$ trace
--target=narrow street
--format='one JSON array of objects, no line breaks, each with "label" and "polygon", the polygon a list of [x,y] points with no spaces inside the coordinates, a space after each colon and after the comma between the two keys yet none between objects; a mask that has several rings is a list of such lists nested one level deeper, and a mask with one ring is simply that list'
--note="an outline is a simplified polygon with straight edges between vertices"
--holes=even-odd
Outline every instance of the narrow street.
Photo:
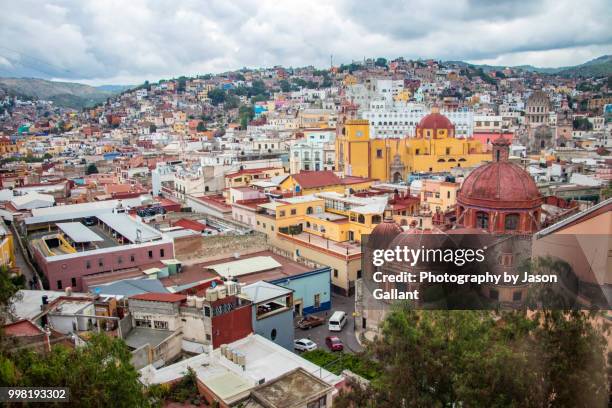
[{"label": "narrow street", "polygon": [[[328,311],[314,314],[327,320],[325,324],[311,329],[304,330],[295,328],[294,339],[308,338],[316,343],[319,348],[329,351],[325,344],[325,337],[334,335],[339,337],[342,341],[344,345],[344,352],[351,353],[357,353],[364,350],[357,340],[354,329],[355,325],[353,314],[354,310],[354,304],[355,300],[354,296],[348,297],[332,294],[332,309]],[[344,311],[347,315],[347,322],[341,332],[331,332],[328,330],[327,319],[336,311]]]},{"label": "narrow street", "polygon": [[[11,232],[13,235],[14,244],[15,248],[15,254],[16,266],[20,269],[21,273],[25,276],[26,280],[26,289],[40,289],[40,281],[33,270],[25,259],[27,255],[23,253],[18,241],[19,238],[17,237],[11,227]],[[34,286],[31,282],[35,282]]]}]

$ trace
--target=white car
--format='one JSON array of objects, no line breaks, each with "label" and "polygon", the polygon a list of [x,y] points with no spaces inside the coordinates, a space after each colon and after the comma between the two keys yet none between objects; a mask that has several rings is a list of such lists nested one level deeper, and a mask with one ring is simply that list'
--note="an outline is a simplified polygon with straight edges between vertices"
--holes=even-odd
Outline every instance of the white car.
[{"label": "white car", "polygon": [[317,344],[314,342],[306,338],[302,338],[304,339],[294,340],[294,349],[300,351],[311,351],[317,349]]}]

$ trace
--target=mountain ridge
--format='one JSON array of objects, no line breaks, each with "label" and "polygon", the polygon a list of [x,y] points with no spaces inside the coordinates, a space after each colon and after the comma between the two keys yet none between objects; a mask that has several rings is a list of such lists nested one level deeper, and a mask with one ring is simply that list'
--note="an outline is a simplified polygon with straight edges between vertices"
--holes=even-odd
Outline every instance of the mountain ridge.
[{"label": "mountain ridge", "polygon": [[456,64],[462,66],[467,66],[475,68],[482,68],[484,72],[499,71],[508,68],[515,69],[543,74],[558,75],[566,77],[578,77],[603,76],[612,75],[612,55],[604,55],[595,58],[584,63],[572,66],[556,67],[547,68],[537,67],[530,65],[521,65],[513,66],[503,65],[475,64],[463,61],[444,61],[444,63],[451,64]]},{"label": "mountain ridge", "polygon": [[5,77],[0,79],[0,89],[8,94],[30,99],[49,100],[60,106],[79,109],[96,105],[130,87],[121,85],[105,85],[97,87],[73,82],[54,81],[37,78],[19,78]]}]

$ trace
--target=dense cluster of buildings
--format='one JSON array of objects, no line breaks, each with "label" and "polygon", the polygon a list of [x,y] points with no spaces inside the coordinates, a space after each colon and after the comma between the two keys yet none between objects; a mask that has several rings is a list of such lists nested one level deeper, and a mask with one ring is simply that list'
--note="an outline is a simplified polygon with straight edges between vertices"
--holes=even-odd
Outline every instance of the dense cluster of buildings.
[{"label": "dense cluster of buildings", "polygon": [[[0,217],[0,264],[23,277],[24,285],[5,332],[43,350],[54,343],[86,344],[89,331],[103,331],[126,340],[144,384],[173,383],[191,366],[195,371],[201,395],[224,406],[274,406],[283,397],[327,407],[346,380],[293,353],[295,318],[334,310],[334,296],[356,298],[352,318],[359,339],[376,332],[388,306],[375,300],[362,280],[367,271],[363,261],[368,245],[415,245],[422,234],[510,234],[538,237],[593,224],[609,228],[612,132],[609,81],[604,78],[567,78],[508,69],[475,75],[469,66],[399,59],[382,66],[368,61],[322,70],[312,68],[243,70],[221,74],[148,83],[115,96],[102,105],[75,111],[44,101],[28,101],[2,94],[0,121]],[[489,298],[501,302],[520,301],[520,290],[488,293]],[[297,382],[303,384],[298,394],[290,387]]]}]

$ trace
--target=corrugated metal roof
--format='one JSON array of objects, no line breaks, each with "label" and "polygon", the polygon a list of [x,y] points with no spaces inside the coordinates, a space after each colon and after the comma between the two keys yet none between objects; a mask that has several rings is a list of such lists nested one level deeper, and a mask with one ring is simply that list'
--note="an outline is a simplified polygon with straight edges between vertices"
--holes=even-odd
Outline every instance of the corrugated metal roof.
[{"label": "corrugated metal roof", "polygon": [[161,238],[161,233],[149,226],[143,223],[137,221],[128,215],[123,214],[108,213],[97,215],[97,218],[112,229],[126,238],[131,242],[135,243],[140,242],[146,242]]},{"label": "corrugated metal roof", "polygon": [[207,268],[213,270],[220,275],[227,278],[240,276],[277,268],[282,266],[275,259],[269,256],[257,256],[224,263],[207,266]]},{"label": "corrugated metal roof", "polygon": [[77,243],[96,242],[100,242],[105,240],[93,231],[82,224],[78,222],[68,222],[66,223],[56,223],[57,227],[61,230],[73,241]]}]

